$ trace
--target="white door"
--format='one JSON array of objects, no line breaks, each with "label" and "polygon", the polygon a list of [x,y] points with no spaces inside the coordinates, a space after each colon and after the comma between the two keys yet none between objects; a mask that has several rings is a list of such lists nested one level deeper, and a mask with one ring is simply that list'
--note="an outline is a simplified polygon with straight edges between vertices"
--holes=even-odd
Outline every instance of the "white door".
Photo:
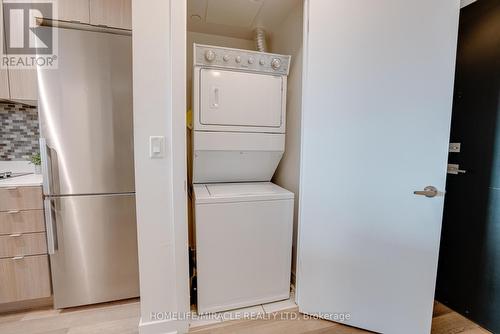
[{"label": "white door", "polygon": [[421,334],[430,332],[443,204],[443,194],[430,198],[413,193],[430,185],[444,192],[452,100],[459,8],[459,0],[310,0],[305,2],[309,24],[305,47],[305,72],[302,133],[298,277],[297,299],[300,311],[340,321],[338,317],[349,316],[345,324],[388,334]]},{"label": "white door", "polygon": [[277,76],[223,70],[201,69],[201,88],[200,122],[205,125],[280,128],[282,123],[283,100],[282,95],[283,77]]}]

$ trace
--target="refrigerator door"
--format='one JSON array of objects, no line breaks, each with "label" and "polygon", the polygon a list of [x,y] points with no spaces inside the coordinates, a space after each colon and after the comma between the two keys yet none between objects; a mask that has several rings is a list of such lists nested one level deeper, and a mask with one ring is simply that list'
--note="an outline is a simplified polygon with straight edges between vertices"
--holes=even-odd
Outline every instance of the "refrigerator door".
[{"label": "refrigerator door", "polygon": [[135,195],[122,195],[72,196],[65,197],[47,198],[52,209],[52,221],[55,227],[57,238],[57,247],[54,253],[50,257],[54,295],[54,304],[56,308],[63,308],[81,305],[135,297],[139,296],[139,283],[137,245],[135,214]]},{"label": "refrigerator door", "polygon": [[41,147],[42,151],[46,151],[48,162],[43,170],[45,178],[50,177],[50,192],[44,187],[45,195],[61,195],[134,192],[132,89],[132,60],[131,37],[111,34],[67,29],[59,29],[58,69],[38,69],[39,105],[41,136],[45,138],[47,147]]}]

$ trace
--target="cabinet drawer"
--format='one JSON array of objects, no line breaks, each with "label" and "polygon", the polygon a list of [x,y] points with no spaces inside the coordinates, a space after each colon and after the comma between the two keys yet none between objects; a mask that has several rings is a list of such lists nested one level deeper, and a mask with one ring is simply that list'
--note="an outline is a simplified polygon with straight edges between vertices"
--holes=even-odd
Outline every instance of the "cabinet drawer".
[{"label": "cabinet drawer", "polygon": [[42,191],[41,187],[2,187],[0,190],[0,211],[19,210],[26,210],[41,209],[43,208]]},{"label": "cabinet drawer", "polygon": [[18,233],[26,233],[41,232],[45,231],[45,226],[44,221],[43,210],[32,210],[24,211],[14,210],[12,211],[8,211],[0,212],[0,235]]},{"label": "cabinet drawer", "polygon": [[45,232],[38,232],[40,233],[18,234],[4,235],[0,236],[0,258],[20,256],[38,255],[47,253],[46,238]]},{"label": "cabinet drawer", "polygon": [[28,256],[23,258],[17,259],[10,258],[0,259],[0,303],[5,303],[47,297],[51,296],[51,289],[48,258],[47,254],[39,256]]}]

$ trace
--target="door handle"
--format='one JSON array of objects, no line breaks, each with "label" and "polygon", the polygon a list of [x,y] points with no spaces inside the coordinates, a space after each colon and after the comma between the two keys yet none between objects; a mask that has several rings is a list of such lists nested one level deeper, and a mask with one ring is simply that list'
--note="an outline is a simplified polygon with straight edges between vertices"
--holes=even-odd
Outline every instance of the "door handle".
[{"label": "door handle", "polygon": [[39,140],[40,149],[40,153],[42,165],[43,179],[43,190],[45,195],[51,195],[51,189],[50,189],[52,178],[52,174],[50,168],[51,168],[49,160],[49,148],[46,142],[46,138],[41,137]]},{"label": "door handle", "polygon": [[49,255],[55,254],[58,248],[57,234],[56,225],[54,224],[53,213],[52,202],[53,200],[47,197],[44,201],[45,221],[46,227],[47,247]]},{"label": "door handle", "polygon": [[423,191],[414,191],[414,194],[417,195],[425,196],[429,198],[432,198],[438,195],[438,191],[436,187],[432,186],[426,186]]},{"label": "door handle", "polygon": [[212,87],[211,105],[212,108],[218,108],[219,106],[220,91],[219,87]]}]

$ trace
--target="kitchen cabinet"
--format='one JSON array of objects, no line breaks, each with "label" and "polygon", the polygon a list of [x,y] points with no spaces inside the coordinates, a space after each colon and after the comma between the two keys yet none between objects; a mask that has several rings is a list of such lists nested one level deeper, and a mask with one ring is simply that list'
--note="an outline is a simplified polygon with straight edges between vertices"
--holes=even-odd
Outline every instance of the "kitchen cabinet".
[{"label": "kitchen cabinet", "polygon": [[10,97],[9,91],[8,72],[6,69],[0,69],[0,99],[9,99]]},{"label": "kitchen cabinet", "polygon": [[0,258],[23,256],[26,254],[34,255],[43,254],[47,254],[47,250],[46,237],[45,232],[39,232],[37,233],[28,233],[24,234],[20,233],[5,235],[0,235]]},{"label": "kitchen cabinet", "polygon": [[[9,69],[0,69],[0,99],[8,99],[18,101],[29,104],[36,104],[38,96],[37,74],[36,69],[18,69],[9,67]],[[53,17],[61,20],[70,21],[76,21],[84,23],[90,23],[90,5],[89,0],[59,0],[57,3],[57,9],[58,13],[57,17]],[[3,25],[3,13],[2,16],[1,14]]]},{"label": "kitchen cabinet", "polygon": [[[125,29],[131,29],[131,0],[59,0],[57,3],[57,17],[51,17],[54,19],[69,21],[75,21],[90,24]],[[5,99],[19,101],[29,104],[36,104],[38,99],[38,95],[37,74],[36,69],[21,69],[10,68],[6,69],[0,69],[0,99]],[[1,24],[3,24],[3,15],[0,15],[2,20]]]},{"label": "kitchen cabinet", "polygon": [[[9,99],[10,97],[9,88],[8,73],[7,69],[0,68],[0,99]],[[0,26],[3,26],[3,6],[0,6]],[[1,38],[4,38],[4,37],[3,34]],[[3,43],[5,43],[5,39],[3,41]]]},{"label": "kitchen cabinet", "polygon": [[47,249],[45,227],[43,217],[43,209],[42,192],[40,186],[27,187],[0,187],[0,283],[0,309],[6,305],[30,301],[51,296],[51,282]]},{"label": "kitchen cabinet", "polygon": [[[83,23],[90,23],[90,7],[89,0],[59,0],[57,3],[58,16],[57,17],[58,20],[71,21],[75,21]],[[100,0],[103,2],[108,2],[104,1]]]},{"label": "kitchen cabinet", "polygon": [[[8,69],[2,69],[0,75],[1,75],[0,82],[0,94],[2,98],[13,100],[22,100],[23,102],[28,104],[35,103],[38,97],[37,84],[37,78],[36,69],[19,69],[8,67]],[[2,25],[3,23],[3,12],[2,14]]]},{"label": "kitchen cabinet", "polygon": [[43,210],[15,210],[14,212],[10,211],[0,212],[0,235],[11,234],[33,233],[37,232],[41,232],[45,231],[45,227],[44,220]]},{"label": "kitchen cabinet", "polygon": [[35,105],[38,98],[38,94],[37,75],[36,69],[17,69],[9,67],[8,72],[9,76],[10,90],[10,100],[22,100],[29,104],[29,101],[33,102]]},{"label": "kitchen cabinet", "polygon": [[7,303],[49,297],[51,293],[50,279],[48,257],[47,255],[38,255],[36,256],[22,256],[0,259],[0,275],[2,284],[0,284],[0,303]]},{"label": "kitchen cabinet", "polygon": [[42,197],[42,192],[41,187],[37,186],[35,187],[4,187],[0,188],[0,211],[6,211],[10,213],[17,213],[21,210],[39,210],[43,208]]},{"label": "kitchen cabinet", "polygon": [[94,25],[100,25],[124,29],[131,29],[131,0],[90,0],[90,23]]}]

